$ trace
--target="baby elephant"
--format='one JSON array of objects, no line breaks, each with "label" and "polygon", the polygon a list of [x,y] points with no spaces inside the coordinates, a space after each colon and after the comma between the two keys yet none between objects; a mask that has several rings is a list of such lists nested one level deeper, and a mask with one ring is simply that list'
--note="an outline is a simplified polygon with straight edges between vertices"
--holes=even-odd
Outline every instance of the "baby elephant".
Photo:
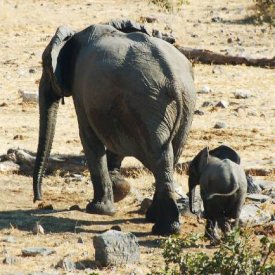
[{"label": "baby elephant", "polygon": [[238,227],[241,210],[244,203],[247,191],[247,182],[245,173],[242,167],[229,159],[221,159],[209,154],[208,148],[206,147],[194,158],[189,167],[189,191],[190,209],[193,213],[193,203],[195,195],[195,185],[200,184],[201,197],[203,201],[205,216],[207,220],[206,229],[206,235],[214,241],[217,241],[218,238],[215,233],[215,228],[216,224],[219,226],[223,233],[230,229],[229,222],[230,219],[235,219],[234,226]]}]

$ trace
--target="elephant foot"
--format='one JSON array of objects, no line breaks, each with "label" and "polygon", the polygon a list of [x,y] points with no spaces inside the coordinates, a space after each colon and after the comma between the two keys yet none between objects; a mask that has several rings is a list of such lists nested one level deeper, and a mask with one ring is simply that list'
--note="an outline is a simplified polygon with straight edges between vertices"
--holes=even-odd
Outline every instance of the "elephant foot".
[{"label": "elephant foot", "polygon": [[92,214],[107,215],[112,216],[114,215],[116,211],[114,206],[113,203],[109,202],[104,202],[106,203],[100,202],[95,202],[91,201],[86,207],[86,212]]},{"label": "elephant foot", "polygon": [[122,200],[129,194],[130,190],[130,186],[129,182],[124,179],[119,173],[120,172],[113,171],[109,173],[112,181],[113,194],[114,198],[114,202],[117,202]]},{"label": "elephant foot", "polygon": [[153,201],[151,207],[147,211],[146,216],[146,220],[150,222],[154,222],[155,224],[152,229],[152,234],[157,235],[169,235],[179,233],[180,229],[179,216],[179,211],[176,202],[174,198],[174,193],[169,191],[164,190],[164,192],[159,192],[154,195]]},{"label": "elephant foot", "polygon": [[161,222],[157,222],[152,228],[152,234],[155,235],[161,235],[165,236],[174,234],[178,234],[180,231],[180,223],[176,221],[171,223],[169,223],[165,221],[159,221]]}]

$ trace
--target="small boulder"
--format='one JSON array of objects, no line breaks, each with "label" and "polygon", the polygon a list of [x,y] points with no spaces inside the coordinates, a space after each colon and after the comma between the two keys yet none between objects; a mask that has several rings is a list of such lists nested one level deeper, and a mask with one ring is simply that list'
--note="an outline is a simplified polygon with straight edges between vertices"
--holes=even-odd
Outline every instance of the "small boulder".
[{"label": "small boulder", "polygon": [[34,92],[29,92],[19,89],[18,94],[19,92],[20,97],[22,97],[23,102],[28,102],[37,103],[38,101],[38,93]]},{"label": "small boulder", "polygon": [[262,190],[266,190],[275,189],[275,182],[271,181],[261,180],[255,180],[255,182],[259,185]]},{"label": "small boulder", "polygon": [[200,115],[201,116],[205,114],[203,111],[199,110],[195,110],[194,114],[196,115]]},{"label": "small boulder", "polygon": [[202,103],[202,107],[211,107],[215,105],[212,103],[212,102],[206,101]]},{"label": "small boulder", "polygon": [[56,266],[57,268],[61,268],[65,270],[66,271],[74,271],[76,269],[76,265],[69,257],[65,257],[64,259],[59,261]]},{"label": "small boulder", "polygon": [[229,102],[225,100],[223,100],[219,101],[215,106],[217,107],[226,108],[229,106]]},{"label": "small boulder", "polygon": [[102,234],[94,236],[93,240],[93,244],[95,249],[95,259],[101,266],[118,265],[130,263],[135,263],[139,262],[140,258],[140,250],[137,239],[132,233],[125,233],[118,231],[110,230]]},{"label": "small boulder", "polygon": [[0,163],[0,172],[18,172],[20,170],[20,166],[17,164],[11,161],[4,161]]},{"label": "small boulder", "polygon": [[198,92],[200,94],[208,94],[213,92],[213,90],[208,86],[206,85],[202,87]]},{"label": "small boulder", "polygon": [[264,211],[258,206],[254,204],[247,204],[243,206],[240,217],[240,223],[243,225],[248,225],[252,226],[264,224],[270,221],[271,220],[271,216],[268,212]]},{"label": "small boulder", "polygon": [[246,99],[250,97],[252,97],[252,95],[250,91],[249,90],[241,89],[237,89],[234,94],[235,98],[238,99]]},{"label": "small boulder", "polygon": [[226,123],[222,122],[216,122],[216,124],[214,126],[215,129],[219,129],[226,128],[226,126],[227,128]]}]

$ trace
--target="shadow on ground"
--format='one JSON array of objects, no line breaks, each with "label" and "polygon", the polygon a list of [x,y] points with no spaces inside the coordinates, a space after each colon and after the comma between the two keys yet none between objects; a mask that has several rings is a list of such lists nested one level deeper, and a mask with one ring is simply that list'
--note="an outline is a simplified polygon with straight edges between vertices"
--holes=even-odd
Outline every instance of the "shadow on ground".
[{"label": "shadow on ground", "polygon": [[[97,221],[89,220],[83,220],[65,217],[57,217],[53,215],[58,214],[67,213],[71,211],[65,210],[51,210],[36,209],[32,210],[22,210],[0,211],[0,230],[7,229],[13,227],[23,231],[32,232],[34,226],[36,222],[39,222],[47,233],[64,233],[68,232],[75,233],[79,233],[83,232],[86,233],[99,234],[104,232],[108,229],[115,225],[121,225],[126,223],[139,224],[145,223],[145,218],[136,218],[118,219]],[[145,237],[150,236],[150,232],[145,232],[131,231],[136,237],[141,238]],[[156,247],[155,241],[145,240],[140,243],[140,245],[150,247]],[[107,227],[103,230],[95,229],[101,226]],[[92,214],[91,217],[92,220]]]}]

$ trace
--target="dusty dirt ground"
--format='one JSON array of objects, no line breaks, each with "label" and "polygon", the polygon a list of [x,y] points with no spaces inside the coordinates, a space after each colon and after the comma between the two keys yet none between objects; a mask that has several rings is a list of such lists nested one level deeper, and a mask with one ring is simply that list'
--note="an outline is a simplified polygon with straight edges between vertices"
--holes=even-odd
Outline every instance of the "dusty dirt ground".
[{"label": "dusty dirt ground", "polygon": [[[250,7],[253,1],[239,0],[226,1],[212,0],[191,0],[189,5],[184,6],[182,11],[167,13],[146,1],[116,0],[78,1],[0,0],[0,155],[5,153],[9,148],[16,147],[36,151],[38,134],[38,105],[22,103],[17,90],[37,91],[41,72],[41,53],[59,25],[68,25],[77,31],[93,23],[105,22],[115,18],[129,18],[141,22],[141,16],[155,16],[158,21],[152,24],[145,24],[149,29],[156,28],[160,30],[172,31],[179,45],[208,49],[219,52],[257,57],[273,57],[275,53],[274,41],[275,37],[275,30],[267,25],[256,26],[242,21],[251,13]],[[82,264],[83,270],[75,270],[70,274],[87,274],[92,271],[102,274],[144,274],[163,265],[159,243],[160,237],[150,236],[151,224],[144,223],[144,217],[136,213],[140,199],[153,195],[153,177],[144,173],[136,178],[129,177],[132,187],[132,194],[117,204],[117,214],[113,217],[103,217],[78,211],[68,211],[70,206],[77,204],[83,209],[92,196],[92,189],[88,181],[88,175],[84,172],[84,178],[80,182],[67,181],[57,173],[45,178],[43,186],[45,201],[53,205],[55,211],[40,211],[32,202],[32,175],[7,174],[0,174],[0,274],[27,274],[31,272],[43,272],[51,274],[63,274],[64,270],[54,268],[58,261],[69,255],[73,261]],[[263,179],[275,180],[274,170],[275,162],[275,71],[270,69],[241,66],[215,66],[196,64],[194,68],[196,86],[198,90],[207,84],[213,91],[210,95],[198,94],[197,108],[206,112],[203,116],[196,115],[181,161],[188,161],[205,146],[215,147],[223,143],[231,146],[239,152],[244,167],[258,167],[269,171]],[[138,237],[141,249],[141,264],[101,269],[95,265],[92,238],[95,234],[110,228],[114,225],[118,225],[126,232],[132,232]],[[81,155],[82,149],[79,139],[76,118],[71,98],[65,100],[66,104],[60,107],[52,153]],[[54,248],[57,254],[44,257],[21,257],[21,248],[39,246]],[[182,232],[202,232],[204,224],[198,224],[195,217],[182,217]],[[230,106],[225,109],[200,106],[205,101],[217,102],[221,100],[227,100]],[[233,94],[238,89],[245,89],[250,91],[254,97],[246,99],[235,99]],[[32,229],[37,220],[45,228],[45,235],[33,235]],[[175,175],[176,180],[187,192],[187,175]],[[1,263],[7,254],[15,256],[18,261],[12,265],[5,265]],[[228,126],[224,129],[213,129],[214,124],[218,121],[223,121]],[[15,243],[4,243],[1,239],[8,235],[15,237]],[[135,159],[127,158],[122,165],[139,165]],[[212,17],[221,17],[223,22],[213,22]],[[83,243],[77,242],[81,236]],[[228,43],[230,37],[232,42]]]}]

